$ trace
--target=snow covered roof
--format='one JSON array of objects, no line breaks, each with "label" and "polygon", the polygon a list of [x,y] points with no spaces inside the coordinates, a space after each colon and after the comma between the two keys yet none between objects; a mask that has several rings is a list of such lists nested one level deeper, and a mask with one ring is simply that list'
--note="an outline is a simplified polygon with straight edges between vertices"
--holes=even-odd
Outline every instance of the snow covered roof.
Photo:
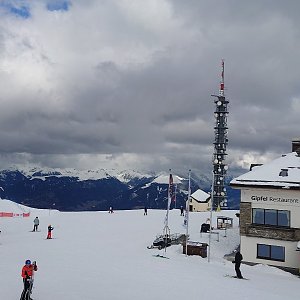
[{"label": "snow covered roof", "polygon": [[300,156],[298,156],[296,152],[292,152],[270,162],[264,165],[254,167],[252,170],[234,179],[230,183],[230,185],[235,186],[272,186],[275,188],[283,188],[300,189]]},{"label": "snow covered roof", "polygon": [[194,199],[199,202],[208,202],[207,200],[210,198],[210,194],[207,193],[200,189],[197,190],[190,196]]},{"label": "snow covered roof", "polygon": [[[171,175],[167,174],[161,174],[152,181],[153,183],[164,184],[169,184],[169,176]],[[173,179],[173,183],[175,184],[179,184],[181,183],[183,179],[176,175],[172,175]]]}]

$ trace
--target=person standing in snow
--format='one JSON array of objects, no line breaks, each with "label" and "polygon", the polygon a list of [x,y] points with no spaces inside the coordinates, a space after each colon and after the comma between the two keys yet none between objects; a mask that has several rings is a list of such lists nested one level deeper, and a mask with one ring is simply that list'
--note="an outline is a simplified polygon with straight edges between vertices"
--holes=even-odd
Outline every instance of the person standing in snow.
[{"label": "person standing in snow", "polygon": [[33,222],[34,222],[34,225],[33,232],[38,231],[39,221],[38,217],[36,217]]},{"label": "person standing in snow", "polygon": [[243,257],[241,253],[239,252],[241,251],[236,251],[235,258],[233,262],[231,262],[235,264],[236,277],[240,279],[244,278],[243,277],[240,270],[241,261],[243,260]]},{"label": "person standing in snow", "polygon": [[38,270],[37,265],[35,261],[32,264],[30,260],[26,260],[25,263],[25,264],[22,269],[21,275],[23,279],[24,288],[22,292],[20,300],[31,300],[30,294],[32,293],[33,279],[34,272]]},{"label": "person standing in snow", "polygon": [[179,215],[184,216],[184,209],[182,205],[180,208],[180,210],[181,214]]},{"label": "person standing in snow", "polygon": [[144,215],[147,215],[147,207],[145,205],[144,210]]},{"label": "person standing in snow", "polygon": [[50,225],[49,224],[48,229],[47,239],[51,239],[52,237],[52,231],[54,228]]},{"label": "person standing in snow", "polygon": [[112,207],[109,208],[109,213],[113,213],[114,212]]}]

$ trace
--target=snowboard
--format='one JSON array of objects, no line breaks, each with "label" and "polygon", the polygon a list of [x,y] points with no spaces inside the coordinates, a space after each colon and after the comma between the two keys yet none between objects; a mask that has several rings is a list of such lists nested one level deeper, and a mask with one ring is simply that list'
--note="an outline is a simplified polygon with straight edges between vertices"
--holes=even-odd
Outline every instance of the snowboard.
[{"label": "snowboard", "polygon": [[239,278],[236,276],[231,275],[227,274],[223,276],[226,277],[238,279],[245,280],[250,280],[248,278],[244,278],[243,276],[243,278]]},{"label": "snowboard", "polygon": [[153,255],[153,257],[156,257],[168,259],[170,258],[159,254],[156,255]]}]

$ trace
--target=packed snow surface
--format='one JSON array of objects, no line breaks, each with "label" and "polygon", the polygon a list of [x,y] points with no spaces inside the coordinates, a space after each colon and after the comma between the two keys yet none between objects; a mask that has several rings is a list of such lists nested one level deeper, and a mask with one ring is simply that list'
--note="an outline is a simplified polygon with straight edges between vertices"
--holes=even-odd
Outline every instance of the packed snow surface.
[{"label": "packed snow surface", "polygon": [[[32,296],[34,300],[100,300],[163,300],[170,299],[174,300],[225,299],[235,300],[248,299],[280,300],[285,299],[299,299],[299,278],[276,268],[262,265],[251,266],[241,265],[242,274],[250,280],[241,280],[223,276],[227,274],[234,275],[234,265],[222,257],[230,253],[239,245],[238,221],[235,215],[236,211],[213,212],[212,225],[216,224],[216,217],[221,214],[234,218],[234,228],[228,230],[225,238],[225,231],[220,231],[220,242],[217,241],[216,235],[212,235],[210,262],[205,258],[198,256],[184,256],[181,245],[173,245],[166,250],[146,249],[162,230],[166,211],[148,209],[148,215],[144,216],[144,210],[116,211],[112,214],[105,212],[64,212],[30,209],[32,215],[28,218],[0,218],[1,290],[1,299],[10,300],[19,299],[22,289],[21,269],[26,259],[36,260],[39,268],[35,275],[34,288]],[[202,213],[190,213],[189,232],[191,241],[208,242],[208,234],[199,235],[200,226],[210,217],[209,212]],[[169,213],[169,226],[172,233],[185,233],[183,219],[178,208]],[[24,212],[25,208],[7,200],[0,200],[0,211],[9,210]],[[40,220],[40,232],[30,232],[33,227],[33,220],[37,215]],[[54,228],[52,240],[46,240],[46,230],[50,223]],[[154,257],[157,253],[169,258]]]}]

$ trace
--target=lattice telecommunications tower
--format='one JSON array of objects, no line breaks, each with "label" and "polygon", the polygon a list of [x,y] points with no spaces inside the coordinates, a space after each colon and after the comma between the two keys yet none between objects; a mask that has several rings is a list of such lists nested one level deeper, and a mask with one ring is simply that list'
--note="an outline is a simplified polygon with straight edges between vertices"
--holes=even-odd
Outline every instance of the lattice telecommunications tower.
[{"label": "lattice telecommunications tower", "polygon": [[215,125],[214,129],[215,137],[214,143],[213,166],[213,181],[212,190],[213,194],[212,205],[212,209],[215,210],[227,207],[227,194],[225,184],[225,178],[228,167],[225,162],[226,155],[226,150],[228,141],[227,136],[228,132],[227,121],[227,117],[228,113],[227,106],[229,102],[226,100],[224,92],[224,60],[222,60],[222,69],[220,87],[219,91],[219,95],[211,95],[216,98],[214,100],[216,107],[214,114],[215,118]]}]

